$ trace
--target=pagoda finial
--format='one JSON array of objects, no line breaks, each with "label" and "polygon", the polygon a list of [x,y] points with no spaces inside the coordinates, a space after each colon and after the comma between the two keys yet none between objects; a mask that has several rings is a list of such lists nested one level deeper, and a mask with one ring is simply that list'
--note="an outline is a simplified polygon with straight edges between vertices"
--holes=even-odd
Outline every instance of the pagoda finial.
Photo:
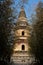
[{"label": "pagoda finial", "polygon": [[21,9],[24,9],[23,5],[22,7],[21,5]]},{"label": "pagoda finial", "polygon": [[21,10],[19,15],[19,19],[21,17],[26,17],[25,11],[23,6],[22,5]]}]

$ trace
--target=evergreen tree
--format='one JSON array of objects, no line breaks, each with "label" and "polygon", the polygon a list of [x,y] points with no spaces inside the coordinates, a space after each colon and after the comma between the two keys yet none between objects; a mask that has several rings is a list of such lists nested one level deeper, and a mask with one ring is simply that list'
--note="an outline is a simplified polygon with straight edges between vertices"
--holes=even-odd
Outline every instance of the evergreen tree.
[{"label": "evergreen tree", "polygon": [[6,60],[9,61],[11,52],[11,48],[9,42],[8,41],[10,34],[12,26],[11,19],[10,19],[12,16],[11,17],[12,11],[10,7],[11,3],[12,5],[11,0],[2,0],[4,1],[0,1],[0,62],[1,60],[6,61]]},{"label": "evergreen tree", "polygon": [[38,48],[37,47],[38,50],[38,56],[37,56],[40,61],[41,65],[43,62],[43,51],[42,53],[43,49],[43,3],[41,2],[39,2],[38,7],[37,6],[36,11],[37,21],[35,25],[34,24],[34,29],[36,34],[38,45],[37,44]]},{"label": "evergreen tree", "polygon": [[39,2],[36,9],[36,16],[37,20],[34,21],[36,21],[35,24],[33,23],[34,24],[33,27],[33,31],[32,35],[30,39],[30,43],[31,51],[35,56],[36,58],[40,63],[40,65],[43,64],[43,3],[41,2]]}]

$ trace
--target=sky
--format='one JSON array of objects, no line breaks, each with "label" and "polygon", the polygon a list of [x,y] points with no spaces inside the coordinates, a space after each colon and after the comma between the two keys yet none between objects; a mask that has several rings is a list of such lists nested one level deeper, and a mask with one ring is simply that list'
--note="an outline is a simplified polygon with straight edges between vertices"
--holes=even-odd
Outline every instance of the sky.
[{"label": "sky", "polygon": [[[42,1],[43,3],[43,0],[31,0],[27,0],[27,4],[23,5],[26,7],[24,7],[26,14],[27,18],[31,16],[32,14],[33,12],[34,14],[35,8],[37,5],[39,1]],[[15,0],[15,5],[13,6],[17,5],[17,4],[19,1],[20,0]],[[26,0],[24,0],[24,1],[25,1]],[[18,8],[19,10],[19,7]]]},{"label": "sky", "polygon": [[[31,18],[32,13],[33,14],[35,14],[35,9],[39,1],[42,1],[43,3],[43,0],[12,0],[13,2],[12,7],[17,7],[15,8],[19,11],[17,12],[20,12],[20,7],[19,6],[24,6],[24,9],[26,13],[26,15],[28,19]],[[22,5],[22,2],[20,4],[20,1],[25,1],[28,3]],[[3,0],[0,0],[1,1]],[[19,5],[18,4],[19,2]]]},{"label": "sky", "polygon": [[[20,7],[19,6],[25,6],[24,7],[24,8],[26,15],[27,19],[30,20],[33,13],[34,15],[35,13],[35,9],[39,1],[42,1],[43,3],[43,0],[24,0],[23,1],[27,1],[25,5],[24,3],[23,5],[22,4],[22,0],[18,0],[13,0],[13,5],[12,5],[14,8],[15,6],[19,13],[20,11]],[[20,2],[18,1],[21,1],[21,4]],[[17,4],[19,3],[19,5]],[[14,4],[14,2],[15,2],[15,3]],[[18,15],[19,15],[19,14],[18,13]]]},{"label": "sky", "polygon": [[[43,3],[43,0],[29,0],[27,5],[25,9],[26,11],[27,17],[28,17],[32,15],[32,13],[35,13],[35,9],[39,1],[42,1]],[[28,12],[28,13],[27,14],[27,12]],[[28,14],[29,14],[29,15],[28,16]]]}]

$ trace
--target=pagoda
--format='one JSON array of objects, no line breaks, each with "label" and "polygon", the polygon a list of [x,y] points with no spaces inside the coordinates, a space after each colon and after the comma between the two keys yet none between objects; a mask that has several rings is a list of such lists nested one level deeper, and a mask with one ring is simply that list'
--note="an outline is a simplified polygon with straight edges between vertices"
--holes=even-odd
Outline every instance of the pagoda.
[{"label": "pagoda", "polygon": [[11,57],[11,61],[15,64],[12,65],[29,65],[33,62],[34,58],[33,57],[30,53],[29,39],[31,36],[31,27],[28,22],[27,19],[25,12],[23,7],[22,7],[17,20],[16,24],[14,28],[14,41],[13,45],[14,43],[13,48],[13,53]]}]

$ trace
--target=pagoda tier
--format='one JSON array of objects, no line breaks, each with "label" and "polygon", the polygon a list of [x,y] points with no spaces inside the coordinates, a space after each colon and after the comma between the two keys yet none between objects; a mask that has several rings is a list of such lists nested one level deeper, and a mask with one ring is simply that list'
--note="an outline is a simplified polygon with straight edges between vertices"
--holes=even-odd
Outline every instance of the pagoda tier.
[{"label": "pagoda tier", "polygon": [[27,43],[29,41],[25,39],[17,39],[16,38],[15,43],[20,43],[18,44],[23,43]]},{"label": "pagoda tier", "polygon": [[31,31],[31,27],[27,26],[23,25],[25,26],[20,25],[22,26],[15,26],[14,31],[18,30],[19,29],[25,29]]},{"label": "pagoda tier", "polygon": [[23,36],[25,37],[21,36],[17,36],[15,37],[14,38],[14,43],[18,42],[19,43],[24,43],[28,42],[28,38],[30,38],[30,36]]},{"label": "pagoda tier", "polygon": [[24,39],[29,37],[30,39],[30,35],[26,36],[16,36],[14,34],[14,40],[17,39],[21,39],[23,37]]}]

